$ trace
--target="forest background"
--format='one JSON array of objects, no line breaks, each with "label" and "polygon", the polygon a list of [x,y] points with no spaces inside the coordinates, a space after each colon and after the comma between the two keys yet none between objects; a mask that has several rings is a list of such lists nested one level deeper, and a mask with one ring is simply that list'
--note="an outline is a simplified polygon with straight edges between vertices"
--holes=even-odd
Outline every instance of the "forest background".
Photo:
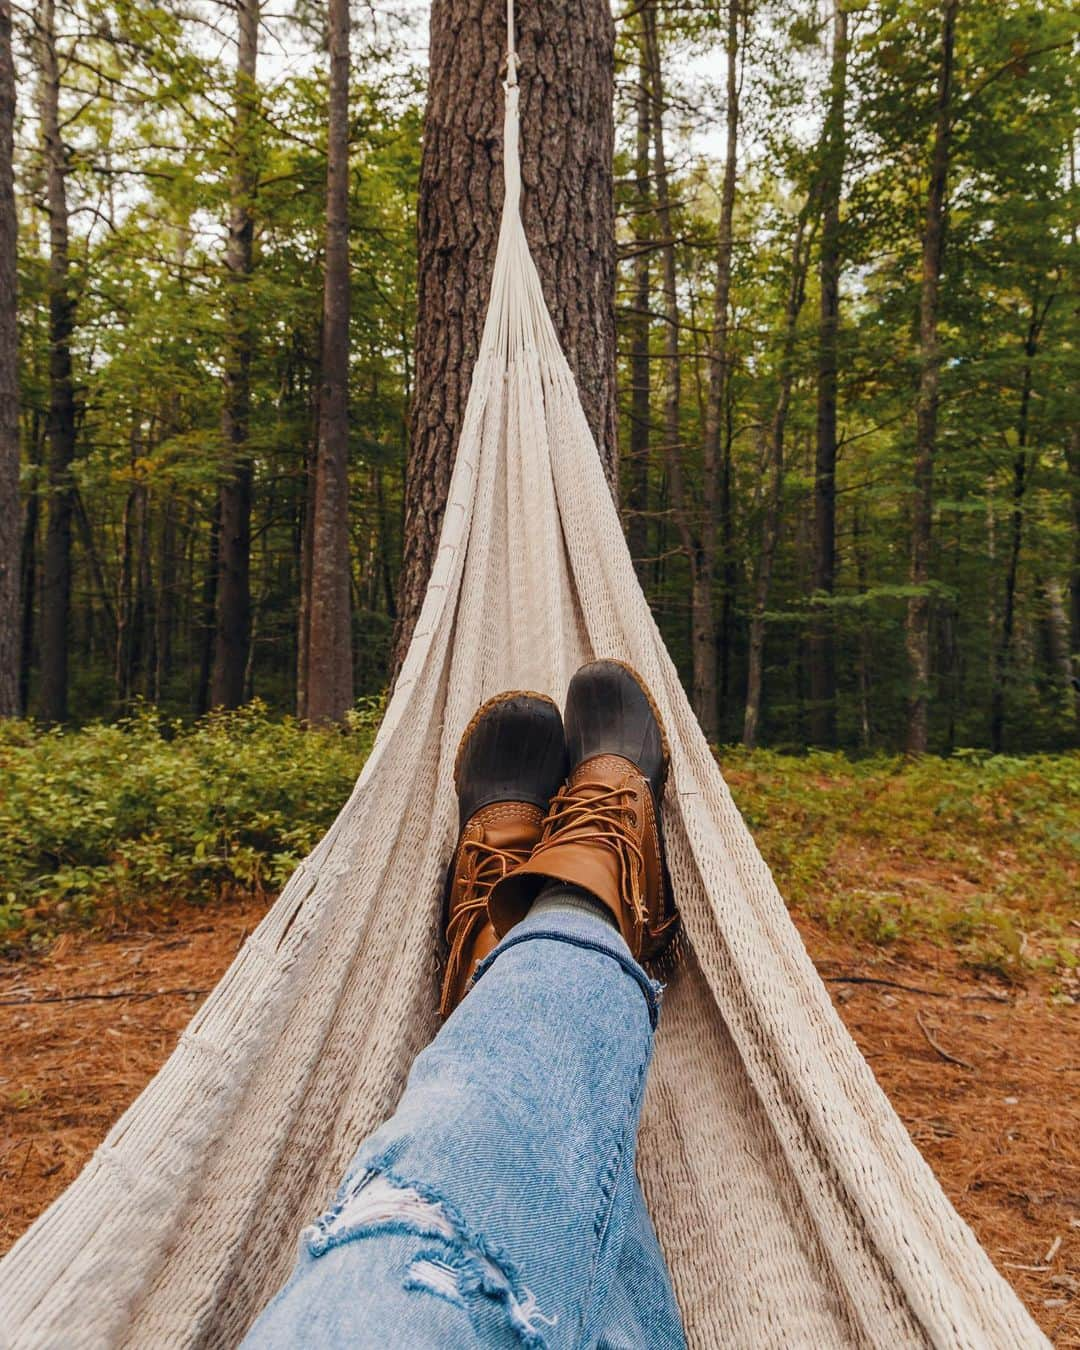
[{"label": "forest background", "polygon": [[[1080,445],[1076,243],[1077,23],[1069,5],[1041,0],[739,0],[702,4],[634,0],[615,16],[614,187],[614,275],[619,498],[631,551],[657,620],[710,738],[784,748],[1037,750],[1075,745],[1080,722]],[[5,305],[17,285],[17,325],[0,328],[0,365],[17,372],[17,390],[1,386],[0,659],[4,710],[50,724],[122,717],[143,701],[182,718],[260,698],[273,712],[330,721],[386,689],[411,616],[402,592],[417,322],[417,226],[426,68],[426,10],[297,5],[45,0],[4,6],[0,137],[13,151],[13,194],[0,191]],[[352,283],[344,312],[324,280],[336,259]],[[344,507],[321,528],[315,503],[331,499],[336,463]],[[536,153],[552,129],[526,123]],[[313,639],[312,613],[338,622]],[[314,686],[331,690],[330,705],[311,705]]]}]

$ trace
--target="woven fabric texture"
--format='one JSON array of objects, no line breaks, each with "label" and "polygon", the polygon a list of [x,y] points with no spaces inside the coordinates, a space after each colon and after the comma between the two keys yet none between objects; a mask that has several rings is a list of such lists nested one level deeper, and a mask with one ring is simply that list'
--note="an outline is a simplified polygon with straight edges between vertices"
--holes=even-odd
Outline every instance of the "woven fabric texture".
[{"label": "woven fabric texture", "polygon": [[443,876],[455,838],[452,766],[460,734],[481,701],[506,687],[545,690],[560,700],[574,669],[597,655],[628,660],[650,684],[672,743],[672,772],[664,809],[670,867],[685,928],[673,956],[641,1132],[640,1177],[668,1261],[691,1345],[709,1347],[944,1346],[988,1350],[1048,1344],[940,1189],[838,1018],[693,716],[638,584],[572,377],[548,315],[519,217],[517,88],[507,88],[505,205],[487,320],[456,460],[437,560],[414,638],[374,749],[348,802],[185,1031],[169,1061],[116,1125],[83,1172],[0,1263],[0,1338],[14,1347],[233,1346],[292,1267],[299,1228],[321,1210],[361,1138],[392,1112],[413,1058],[436,1031],[438,910]]}]

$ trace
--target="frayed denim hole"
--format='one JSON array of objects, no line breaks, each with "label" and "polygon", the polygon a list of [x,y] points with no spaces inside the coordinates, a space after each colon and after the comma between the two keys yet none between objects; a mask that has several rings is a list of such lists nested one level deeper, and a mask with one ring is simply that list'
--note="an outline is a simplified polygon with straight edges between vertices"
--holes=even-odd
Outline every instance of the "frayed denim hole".
[{"label": "frayed denim hole", "polygon": [[441,1299],[460,1309],[467,1310],[460,1271],[456,1265],[446,1261],[441,1251],[425,1250],[412,1259],[406,1271],[403,1283],[404,1290],[425,1292]]},{"label": "frayed denim hole", "polygon": [[301,1235],[314,1258],[335,1247],[387,1233],[432,1239],[443,1245],[417,1255],[406,1273],[406,1288],[417,1288],[420,1280],[424,1292],[438,1295],[450,1301],[483,1295],[503,1304],[516,1339],[529,1350],[544,1350],[546,1342],[536,1323],[553,1327],[559,1319],[541,1313],[534,1295],[510,1268],[494,1259],[481,1240],[470,1236],[447,1205],[420,1183],[412,1184],[391,1175],[369,1172],[359,1179],[330,1211]]}]

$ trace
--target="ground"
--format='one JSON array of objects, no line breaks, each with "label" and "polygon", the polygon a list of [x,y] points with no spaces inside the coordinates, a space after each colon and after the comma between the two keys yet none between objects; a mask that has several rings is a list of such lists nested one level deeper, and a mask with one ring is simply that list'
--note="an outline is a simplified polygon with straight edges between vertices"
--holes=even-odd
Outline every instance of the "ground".
[{"label": "ground", "polygon": [[[966,967],[954,951],[919,939],[883,945],[841,936],[818,919],[795,912],[796,922],[845,1022],[949,1196],[1050,1338],[1060,1347],[1080,1347],[1080,1043],[1077,1008],[1059,979],[1035,972],[1021,983]],[[72,1180],[111,1124],[166,1058],[180,1032],[266,908],[251,899],[197,906],[185,904],[105,916],[94,931],[67,932],[45,952],[0,964],[0,1033],[6,1050],[0,1084],[0,1251],[6,1249],[40,1211]]]}]

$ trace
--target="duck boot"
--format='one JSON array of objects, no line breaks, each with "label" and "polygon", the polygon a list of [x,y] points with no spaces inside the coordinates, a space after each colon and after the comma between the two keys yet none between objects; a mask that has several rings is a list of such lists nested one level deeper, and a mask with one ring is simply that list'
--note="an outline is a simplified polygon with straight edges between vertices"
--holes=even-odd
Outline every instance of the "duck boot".
[{"label": "duck boot", "polygon": [[566,776],[567,760],[562,718],[554,701],[544,695],[511,690],[484,703],[466,729],[456,756],[454,779],[459,801],[460,832],[447,885],[445,938],[449,949],[439,1012],[446,1017],[464,996],[477,965],[499,941],[487,917],[489,890],[506,873],[527,859],[540,836],[550,801]]},{"label": "duck boot", "polygon": [[525,915],[540,889],[552,880],[582,888],[609,909],[635,960],[657,957],[674,937],[678,921],[665,864],[659,810],[670,756],[658,712],[642,680],[627,664],[602,659],[581,667],[570,682],[565,709],[565,730],[570,769],[568,781],[551,802],[541,836],[529,859],[507,872],[491,889],[488,910],[495,937],[500,938]]}]

